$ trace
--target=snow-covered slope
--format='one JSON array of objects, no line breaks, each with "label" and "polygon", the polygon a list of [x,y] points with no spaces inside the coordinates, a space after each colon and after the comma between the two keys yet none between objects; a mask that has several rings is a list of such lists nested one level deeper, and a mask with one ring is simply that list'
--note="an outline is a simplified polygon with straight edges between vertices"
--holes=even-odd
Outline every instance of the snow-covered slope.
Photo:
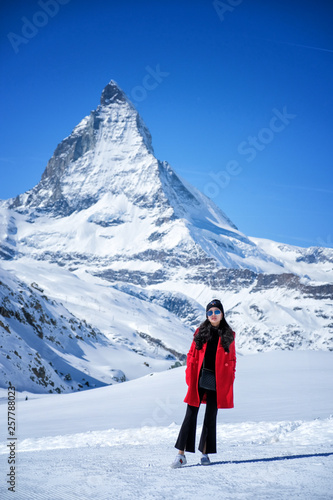
[{"label": "snow-covered slope", "polygon": [[[10,382],[20,391],[27,390],[31,392],[68,392],[121,382],[145,375],[151,371],[160,371],[183,363],[192,334],[191,330],[173,314],[157,304],[153,305],[148,301],[139,299],[105,285],[97,278],[90,283],[80,279],[73,274],[54,265],[46,264],[35,265],[31,260],[29,265],[19,264],[18,270],[22,280],[18,280],[12,272],[0,270],[0,343],[1,347],[0,366],[0,387],[8,387]],[[200,308],[183,297],[184,307],[188,319],[198,318]],[[32,281],[39,275],[39,283]],[[179,294],[178,303],[182,300]]]},{"label": "snow-covered slope", "polygon": [[84,346],[107,345],[107,339],[85,322],[80,321],[71,314],[61,305],[48,298],[40,287],[34,281],[29,288],[23,281],[19,282],[8,272],[0,271],[0,280],[1,316],[0,324],[1,338],[1,353],[0,370],[2,387],[7,387],[14,382],[19,391],[23,389],[39,392],[61,392],[99,386],[111,383],[112,379],[111,373],[104,383],[96,379],[86,368],[89,364],[84,358]]},{"label": "snow-covered slope", "polygon": [[[142,500],[201,499],[204,491],[207,497],[232,499],[327,500],[331,497],[333,457],[332,383],[333,369],[332,352],[299,351],[275,352],[238,357],[235,385],[235,409],[218,411],[217,440],[217,454],[210,456],[212,464],[209,468],[199,465],[200,454],[187,453],[187,464],[182,470],[172,470],[169,466],[175,455],[174,445],[187,406],[182,401],[186,391],[184,367],[143,377],[126,383],[73,394],[39,396],[27,394],[17,394],[18,446],[16,494],[6,491],[7,458],[9,453],[6,426],[0,426],[0,493],[2,498],[54,500],[78,498],[85,500],[96,498],[104,500],[124,500],[135,498]],[[7,419],[6,391],[0,392],[0,422]],[[204,413],[203,407],[199,412],[197,435],[197,445]]]},{"label": "snow-covered slope", "polygon": [[251,237],[250,240],[252,241],[264,251],[279,261],[283,262],[284,268],[287,272],[304,277],[307,282],[311,283],[322,284],[333,283],[333,248],[315,247],[304,248],[294,246],[265,239]]}]

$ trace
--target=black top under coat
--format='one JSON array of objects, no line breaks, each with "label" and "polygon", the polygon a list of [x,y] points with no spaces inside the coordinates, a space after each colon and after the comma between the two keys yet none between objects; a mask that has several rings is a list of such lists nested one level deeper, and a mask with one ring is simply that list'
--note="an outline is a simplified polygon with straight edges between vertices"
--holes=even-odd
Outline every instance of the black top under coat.
[{"label": "black top under coat", "polygon": [[215,373],[215,362],[216,354],[219,338],[218,329],[211,326],[210,330],[211,334],[211,337],[209,341],[208,339],[207,346],[204,361],[204,367],[208,369],[213,370]]}]

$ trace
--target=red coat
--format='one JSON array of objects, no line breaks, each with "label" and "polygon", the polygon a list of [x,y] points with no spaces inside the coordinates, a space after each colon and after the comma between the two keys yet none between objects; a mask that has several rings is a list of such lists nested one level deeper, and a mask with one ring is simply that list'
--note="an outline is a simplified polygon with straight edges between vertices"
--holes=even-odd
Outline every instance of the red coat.
[{"label": "red coat", "polygon": [[[219,340],[216,355],[215,367],[216,381],[217,403],[217,408],[233,408],[233,385],[235,377],[236,358],[235,345],[234,340],[229,347],[229,353],[226,353]],[[194,339],[187,355],[187,365],[185,373],[186,377],[186,382],[188,389],[184,402],[188,403],[189,405],[199,407],[200,403],[198,388],[198,383],[200,371],[202,366],[207,346],[207,343],[204,344],[201,350],[197,350]],[[201,402],[206,404],[206,394]],[[197,328],[194,336],[199,332]]]}]

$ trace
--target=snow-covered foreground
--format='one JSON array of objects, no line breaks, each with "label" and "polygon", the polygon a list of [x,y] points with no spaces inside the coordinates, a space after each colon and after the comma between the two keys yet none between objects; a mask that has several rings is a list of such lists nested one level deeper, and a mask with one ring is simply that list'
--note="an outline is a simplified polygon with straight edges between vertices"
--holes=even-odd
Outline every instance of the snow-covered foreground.
[{"label": "snow-covered foreground", "polygon": [[[185,394],[184,367],[143,377],[121,384],[73,394],[42,396],[25,398],[25,394],[17,397],[17,436],[16,493],[8,492],[6,483],[8,467],[6,392],[2,392],[0,411],[1,430],[0,441],[1,498],[57,500],[64,499],[198,499],[204,497],[232,499],[332,499],[333,481],[333,353],[313,351],[274,352],[238,357],[235,390],[235,409],[218,411],[218,453],[211,456],[212,464],[209,468],[198,465],[200,454],[187,454],[188,464],[178,471],[168,468],[175,455],[174,443],[187,406],[182,402]],[[199,412],[198,439],[205,406]]]}]

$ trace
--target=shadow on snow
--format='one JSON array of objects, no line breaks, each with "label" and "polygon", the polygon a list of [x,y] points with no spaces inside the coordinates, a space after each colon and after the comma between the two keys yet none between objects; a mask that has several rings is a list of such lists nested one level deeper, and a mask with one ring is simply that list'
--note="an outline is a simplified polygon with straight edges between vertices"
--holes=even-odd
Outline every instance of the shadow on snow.
[{"label": "shadow on snow", "polygon": [[[238,464],[253,463],[270,462],[288,460],[308,458],[321,457],[327,457],[333,455],[333,452],[328,452],[326,453],[303,454],[295,455],[283,456],[262,458],[254,459],[239,460],[225,461],[221,461],[211,462],[210,466],[211,465],[217,465]],[[184,467],[192,467],[201,466],[201,464],[197,464],[193,465],[189,465]]]}]

